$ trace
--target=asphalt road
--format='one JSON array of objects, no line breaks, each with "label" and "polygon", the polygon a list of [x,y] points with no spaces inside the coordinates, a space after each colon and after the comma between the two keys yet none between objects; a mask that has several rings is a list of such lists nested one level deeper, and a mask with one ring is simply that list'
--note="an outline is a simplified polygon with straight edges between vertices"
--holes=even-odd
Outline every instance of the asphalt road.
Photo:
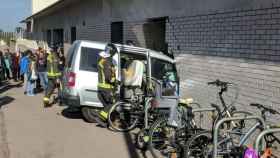
[{"label": "asphalt road", "polygon": [[79,112],[73,113],[65,112],[67,111],[66,107],[55,106],[48,109],[44,109],[41,104],[43,95],[39,94],[34,97],[30,97],[23,95],[23,89],[14,85],[12,86],[4,87],[0,87],[0,103],[1,107],[0,112],[0,158],[140,158],[144,156],[137,150],[136,150],[133,144],[133,134],[116,133],[109,130],[98,127],[96,125],[85,122]]}]

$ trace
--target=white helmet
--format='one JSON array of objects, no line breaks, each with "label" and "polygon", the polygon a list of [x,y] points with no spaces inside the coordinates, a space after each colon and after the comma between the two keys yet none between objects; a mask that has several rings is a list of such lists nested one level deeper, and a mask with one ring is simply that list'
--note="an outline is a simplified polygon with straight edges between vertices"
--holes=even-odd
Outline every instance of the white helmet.
[{"label": "white helmet", "polygon": [[106,58],[110,57],[110,54],[104,51],[103,51],[99,53],[100,56],[104,58]]}]

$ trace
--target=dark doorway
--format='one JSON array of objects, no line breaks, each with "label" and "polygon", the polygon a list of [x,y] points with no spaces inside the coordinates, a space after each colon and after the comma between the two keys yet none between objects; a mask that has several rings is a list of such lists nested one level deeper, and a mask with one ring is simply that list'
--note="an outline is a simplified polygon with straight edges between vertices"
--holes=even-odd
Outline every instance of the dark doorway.
[{"label": "dark doorway", "polygon": [[111,42],[114,43],[118,43],[122,44],[123,42],[123,22],[112,22],[111,25]]},{"label": "dark doorway", "polygon": [[54,29],[53,32],[53,43],[55,47],[63,47],[64,39],[64,33],[63,29]]},{"label": "dark doorway", "polygon": [[71,45],[76,39],[76,27],[71,27]]},{"label": "dark doorway", "polygon": [[156,18],[148,19],[147,23],[144,24],[144,32],[146,43],[147,48],[149,48],[157,51],[161,51],[165,53],[167,53],[167,49],[168,49],[165,37],[166,33],[166,17],[161,17],[163,18]]},{"label": "dark doorway", "polygon": [[51,31],[52,30],[47,30],[47,37],[46,38],[48,39],[46,39],[49,46],[51,45],[52,36]]}]

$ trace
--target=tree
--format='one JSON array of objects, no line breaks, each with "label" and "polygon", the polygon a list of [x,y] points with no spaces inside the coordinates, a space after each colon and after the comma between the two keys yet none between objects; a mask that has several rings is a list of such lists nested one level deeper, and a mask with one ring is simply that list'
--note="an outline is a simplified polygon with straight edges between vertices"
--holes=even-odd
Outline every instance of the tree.
[{"label": "tree", "polygon": [[4,30],[0,29],[0,33],[4,32],[2,31]]}]

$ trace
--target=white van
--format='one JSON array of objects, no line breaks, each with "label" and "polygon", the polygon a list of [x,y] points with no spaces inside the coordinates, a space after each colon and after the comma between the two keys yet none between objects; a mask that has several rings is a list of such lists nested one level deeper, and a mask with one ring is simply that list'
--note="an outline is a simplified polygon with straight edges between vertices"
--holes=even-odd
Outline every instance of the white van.
[{"label": "white van", "polygon": [[[68,106],[77,107],[81,108],[83,115],[87,121],[94,122],[92,111],[103,107],[99,100],[97,96],[98,73],[97,66],[99,57],[99,53],[104,50],[107,43],[98,42],[90,41],[75,41],[69,50],[66,59],[66,65],[62,83],[63,87],[62,94],[63,100],[63,104],[66,104]],[[162,53],[143,48],[124,45],[120,45],[116,44],[119,53],[114,56],[114,60],[118,66],[117,71],[117,77],[121,82],[121,66],[122,56],[130,56],[134,58],[138,58],[142,60],[146,60],[146,65],[149,64],[151,76],[159,80],[163,80],[165,76],[160,72],[166,72],[168,71],[174,73],[173,77],[175,82],[177,82],[179,87],[179,80],[177,76],[177,73],[175,64],[175,60],[167,56]],[[163,97],[167,98],[163,101],[170,105],[170,101],[173,101],[175,97],[179,95],[178,86],[175,93],[170,93],[170,89],[167,94],[163,92]],[[164,69],[168,69],[165,71]]]}]

